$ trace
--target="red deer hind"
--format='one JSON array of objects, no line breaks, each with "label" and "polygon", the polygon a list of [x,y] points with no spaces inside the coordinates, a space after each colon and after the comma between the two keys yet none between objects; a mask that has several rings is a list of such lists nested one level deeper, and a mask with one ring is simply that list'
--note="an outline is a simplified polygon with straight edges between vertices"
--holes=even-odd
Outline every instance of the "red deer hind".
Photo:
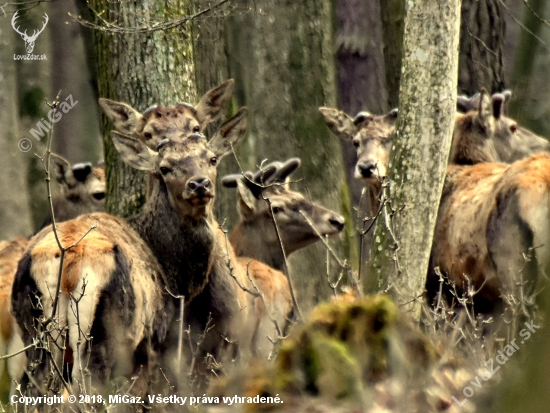
[{"label": "red deer hind", "polygon": [[[241,265],[248,269],[257,287],[264,293],[267,309],[281,328],[286,324],[292,309],[292,301],[288,279],[281,271],[286,271],[285,256],[320,240],[320,236],[335,236],[344,229],[344,218],[338,214],[308,200],[299,193],[289,190],[287,180],[300,164],[299,158],[292,158],[283,163],[277,162],[271,163],[255,173],[248,172],[244,174],[228,175],[222,179],[222,185],[231,188],[237,188],[239,213],[241,218],[230,234],[230,241]],[[265,317],[258,320],[256,347],[259,354],[265,354],[264,347],[269,344],[264,337],[268,335],[273,338],[273,327],[270,319]],[[258,302],[256,312],[261,315],[264,311],[263,302]]]},{"label": "red deer hind", "polygon": [[[60,156],[52,154],[50,163],[53,176],[61,186],[61,196],[54,198],[53,203],[54,214],[57,222],[62,222],[76,217],[84,213],[88,213],[104,210],[105,186],[105,177],[103,167],[92,167],[90,163],[82,163],[71,166],[68,162]],[[29,241],[28,239],[19,237],[12,240],[0,243],[0,312],[2,316],[0,320],[0,355],[5,355],[8,343],[13,339],[13,319],[9,311],[9,298],[18,263],[24,253]],[[47,217],[40,228],[43,228],[51,224],[51,216]],[[15,365],[22,365],[26,362],[20,360],[25,355],[21,355]],[[5,365],[0,361],[0,375]]]},{"label": "red deer hind", "polygon": [[28,54],[32,53],[34,49],[35,43],[38,36],[44,29],[49,20],[48,16],[45,12],[44,16],[45,20],[41,29],[37,30],[34,30],[31,36],[27,35],[27,29],[23,32],[19,31],[19,27],[20,26],[16,27],[16,22],[18,15],[19,11],[16,11],[13,16],[11,21],[13,29],[19,34],[20,34],[25,43],[25,47]]},{"label": "red deer hind", "polygon": [[[209,142],[202,135],[195,133],[161,141],[155,152],[136,139],[113,132],[112,138],[124,161],[135,168],[150,172],[152,184],[151,194],[142,212],[127,221],[105,214],[84,215],[58,225],[58,232],[64,245],[72,245],[93,225],[98,225],[77,246],[69,250],[65,259],[56,323],[62,331],[69,330],[66,337],[62,334],[50,338],[48,351],[41,348],[29,350],[29,370],[34,373],[34,382],[42,380],[55,361],[58,366],[63,365],[64,357],[61,351],[65,346],[72,351],[74,363],[72,370],[73,391],[102,394],[110,378],[134,375],[138,378],[132,391],[144,392],[149,382],[150,364],[159,356],[168,376],[179,368],[174,366],[178,337],[175,308],[178,302],[165,291],[186,297],[186,324],[192,324],[193,340],[204,330],[209,312],[214,320],[214,331],[202,345],[200,356],[208,351],[217,356],[225,342],[222,336],[237,340],[246,329],[250,305],[246,305],[248,298],[229,275],[225,260],[226,254],[220,233],[212,219],[212,200],[215,188],[206,181],[214,182],[217,160],[226,154],[228,143],[237,143],[243,136],[246,111],[242,109],[234,118],[222,125],[221,131]],[[34,237],[19,266],[12,293],[13,312],[22,333],[24,344],[28,345],[43,329],[40,320],[51,316],[59,262],[59,253],[53,232],[48,227]],[[236,274],[245,283],[245,274]],[[32,363],[37,360],[48,360],[37,365]]]}]

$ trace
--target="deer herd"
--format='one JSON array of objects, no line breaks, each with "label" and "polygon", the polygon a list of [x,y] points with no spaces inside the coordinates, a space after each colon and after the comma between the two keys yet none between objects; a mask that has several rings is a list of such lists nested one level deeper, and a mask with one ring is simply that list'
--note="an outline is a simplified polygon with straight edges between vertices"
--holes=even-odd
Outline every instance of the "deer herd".
[{"label": "deer herd", "polygon": [[[221,118],[232,96],[232,79],[206,93],[197,105],[153,106],[142,113],[126,104],[101,98],[99,104],[116,129],[110,134],[115,147],[125,164],[148,174],[147,199],[142,211],[127,220],[104,213],[105,181],[103,170],[84,163],[71,166],[63,159],[52,155],[51,170],[62,187],[62,197],[54,202],[55,229],[49,218],[33,237],[0,242],[0,352],[15,355],[6,360],[14,394],[103,394],[114,391],[137,395],[162,393],[166,387],[176,392],[202,391],[210,378],[253,357],[269,358],[295,318],[295,302],[285,257],[320,240],[324,236],[335,236],[344,229],[344,218],[290,189],[289,177],[301,164],[297,158],[262,166],[258,171],[228,175],[221,180],[223,187],[236,189],[240,219],[228,236],[213,216],[218,163],[245,137],[248,111],[244,107],[223,123],[209,141],[203,134],[209,124]],[[472,98],[459,97],[451,153],[435,231],[426,288],[427,302],[476,291],[472,298],[477,313],[492,316],[512,309],[525,315],[535,307],[534,297],[538,282],[550,263],[550,143],[520,126],[503,113],[509,93],[489,95],[484,91]],[[398,111],[379,116],[362,111],[354,118],[333,108],[318,108],[333,134],[353,144],[358,152],[355,175],[369,190],[371,211],[377,211],[382,184],[386,177]],[[447,278],[446,289],[441,290],[441,274]]]}]

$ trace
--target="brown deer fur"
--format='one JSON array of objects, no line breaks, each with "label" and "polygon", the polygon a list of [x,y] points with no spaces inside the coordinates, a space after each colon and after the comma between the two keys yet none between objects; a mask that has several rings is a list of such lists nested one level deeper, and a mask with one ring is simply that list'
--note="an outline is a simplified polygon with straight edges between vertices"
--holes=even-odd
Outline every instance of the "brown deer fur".
[{"label": "brown deer fur", "polygon": [[[65,159],[58,155],[52,153],[50,165],[52,174],[61,186],[61,196],[54,198],[53,203],[55,217],[57,222],[62,222],[76,217],[80,214],[103,210],[105,199],[105,175],[102,167],[93,167],[88,163],[82,163],[71,166]],[[9,341],[13,339],[13,319],[10,313],[10,297],[13,281],[17,268],[17,264],[23,255],[28,243],[28,239],[22,238],[16,238],[12,240],[0,243],[0,315],[0,330],[2,334],[0,342],[0,355],[5,355]],[[40,228],[51,224],[51,219],[49,215]],[[0,361],[0,375],[4,368],[4,363]]]},{"label": "brown deer fur", "polygon": [[[483,91],[470,105],[458,105],[469,110],[464,114],[457,113],[449,164],[471,165],[481,162],[511,162],[533,153],[550,150],[550,146],[546,140],[523,128],[517,126],[513,120],[503,115],[503,106],[507,95],[497,94],[490,97]],[[358,158],[355,176],[364,182],[369,189],[369,198],[373,215],[378,208],[378,200],[382,179],[386,176],[397,115],[397,109],[383,116],[372,115],[367,112],[361,112],[353,119],[344,112],[329,108],[319,108],[327,125],[336,136],[352,142],[357,149]]]},{"label": "brown deer fur", "polygon": [[[152,185],[149,197],[143,211],[127,222],[107,215],[89,214],[59,225],[61,234],[75,233],[82,234],[96,221],[98,226],[80,244],[75,256],[91,254],[92,259],[69,260],[69,264],[84,263],[63,276],[79,277],[76,292],[86,307],[87,323],[81,323],[101,338],[91,345],[92,387],[100,391],[111,376],[136,374],[140,366],[147,366],[149,353],[161,354],[165,373],[169,375],[179,370],[179,366],[174,366],[178,337],[174,311],[179,301],[168,296],[166,291],[186,297],[185,324],[191,326],[192,342],[196,342],[204,330],[210,313],[214,325],[197,351],[197,365],[202,366],[204,356],[208,353],[217,358],[222,357],[227,343],[232,342],[246,349],[251,336],[248,326],[255,325],[249,318],[253,308],[251,296],[239,288],[231,276],[228,261],[236,262],[236,258],[213,218],[212,207],[217,160],[223,156],[245,135],[246,110],[241,110],[221,127],[220,132],[209,142],[201,135],[192,132],[183,138],[179,132],[170,140],[163,140],[154,152],[139,140],[112,132],[113,140],[123,159],[134,168],[148,171]],[[50,228],[37,235],[22,261],[14,284],[12,302],[15,317],[21,327],[25,345],[31,341],[35,331],[27,328],[39,315],[31,300],[34,295],[44,296],[49,293],[42,287],[55,285],[57,279],[55,251],[57,247],[51,243]],[[233,275],[244,285],[251,287],[242,268],[236,266]],[[119,341],[118,347],[125,356],[105,353],[115,339]],[[73,351],[78,348],[74,340],[79,335],[71,333],[75,325],[69,324],[69,344]],[[65,294],[75,285],[75,280],[62,280],[65,290],[61,296],[70,303]],[[47,241],[50,251],[36,267],[33,258],[43,256],[42,248]],[[90,272],[99,282],[87,282],[83,295],[78,286],[84,284]],[[64,316],[67,307],[59,312],[61,321],[71,318]],[[127,296],[125,300],[114,300],[121,294]],[[148,341],[153,342],[153,350],[147,348]],[[137,328],[135,322],[142,323],[142,328]],[[82,359],[87,355],[76,352]],[[142,381],[148,381],[144,372]]]},{"label": "brown deer fur", "polygon": [[[547,272],[550,255],[549,207],[550,185],[550,154],[539,153],[508,165],[500,164],[481,164],[470,167],[450,167],[439,211],[439,217],[436,227],[430,269],[437,267],[455,283],[458,290],[464,292],[470,284],[474,290],[480,290],[473,298],[477,310],[485,313],[502,310],[502,305],[506,303],[522,312],[529,310],[533,303],[532,295],[540,272]],[[436,282],[436,275],[432,273],[432,283]],[[436,293],[434,287],[429,292]]]}]

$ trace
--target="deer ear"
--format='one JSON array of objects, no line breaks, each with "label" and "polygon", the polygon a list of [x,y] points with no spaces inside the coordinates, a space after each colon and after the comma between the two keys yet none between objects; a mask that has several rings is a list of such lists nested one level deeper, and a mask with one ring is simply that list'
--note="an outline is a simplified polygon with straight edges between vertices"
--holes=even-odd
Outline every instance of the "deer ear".
[{"label": "deer ear", "polygon": [[74,176],[72,168],[69,162],[62,157],[58,155],[52,153],[50,159],[50,170],[54,175],[57,182],[68,187],[74,186],[77,182]]},{"label": "deer ear", "polygon": [[114,125],[117,131],[127,135],[131,135],[143,128],[143,115],[132,107],[122,102],[117,102],[104,98],[99,99],[99,103],[105,114]]},{"label": "deer ear", "polygon": [[321,107],[319,110],[323,117],[325,122],[333,134],[344,140],[351,141],[357,132],[358,130],[351,117],[345,113],[332,108]]},{"label": "deer ear", "polygon": [[111,131],[111,137],[116,149],[119,153],[123,161],[128,165],[136,169],[146,171],[154,171],[156,166],[156,162],[159,154],[148,148],[143,142],[131,137],[123,135],[115,131]]},{"label": "deer ear", "polygon": [[237,180],[237,191],[238,207],[240,215],[244,218],[251,215],[255,212],[256,206],[256,199],[251,191],[245,183],[241,180]]},{"label": "deer ear", "polygon": [[479,104],[478,107],[478,111],[476,115],[481,126],[487,130],[491,128],[493,117],[493,105],[492,100],[487,91],[483,89],[480,94]]},{"label": "deer ear", "polygon": [[232,95],[234,87],[234,81],[231,79],[208,91],[201,99],[199,103],[195,108],[197,114],[197,118],[201,127],[201,132],[210,123],[216,120],[221,116],[227,105]]},{"label": "deer ear", "polygon": [[219,130],[209,142],[210,149],[215,153],[218,158],[221,158],[231,152],[231,148],[237,145],[244,137],[246,133],[248,112],[247,108],[243,107],[232,117],[221,125]]}]

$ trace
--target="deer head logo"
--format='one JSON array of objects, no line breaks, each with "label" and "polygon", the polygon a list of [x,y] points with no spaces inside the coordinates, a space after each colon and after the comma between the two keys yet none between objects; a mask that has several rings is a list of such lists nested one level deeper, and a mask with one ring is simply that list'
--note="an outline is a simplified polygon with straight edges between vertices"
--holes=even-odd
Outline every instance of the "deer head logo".
[{"label": "deer head logo", "polygon": [[34,30],[31,36],[27,35],[27,29],[23,32],[19,31],[19,26],[16,27],[16,20],[18,16],[18,11],[14,13],[11,23],[13,28],[17,33],[21,35],[22,38],[25,42],[25,47],[28,54],[32,53],[35,45],[35,42],[38,36],[44,29],[49,20],[48,16],[45,12],[44,16],[45,20],[41,29],[39,30]]}]

